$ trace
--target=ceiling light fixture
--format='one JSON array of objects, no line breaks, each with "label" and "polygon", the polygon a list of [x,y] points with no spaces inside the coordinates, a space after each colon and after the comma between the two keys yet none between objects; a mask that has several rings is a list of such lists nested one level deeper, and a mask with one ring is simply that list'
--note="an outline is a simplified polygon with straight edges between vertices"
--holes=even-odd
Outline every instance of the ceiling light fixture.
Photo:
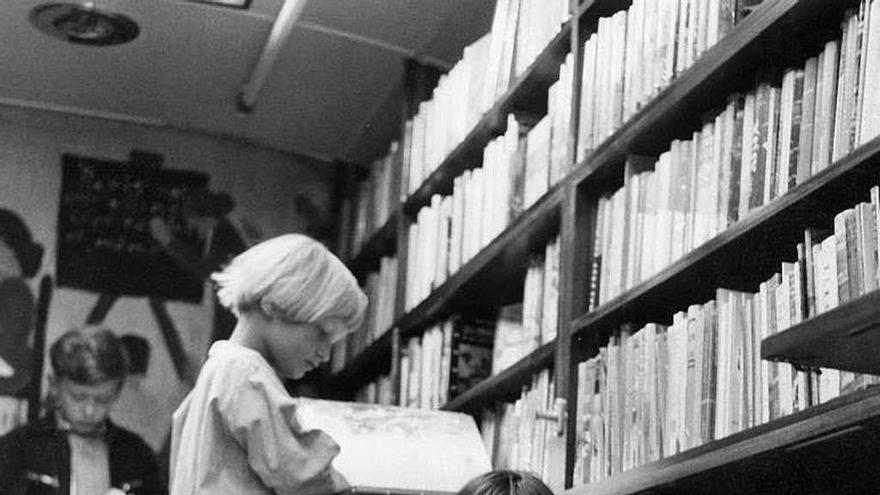
[{"label": "ceiling light fixture", "polygon": [[53,37],[73,43],[95,46],[110,46],[126,43],[136,38],[140,31],[138,25],[130,18],[120,14],[112,13],[99,9],[92,3],[79,4],[75,3],[51,3],[37,6],[32,9],[30,16],[31,23],[42,32]]},{"label": "ceiling light fixture", "polygon": [[268,76],[271,71],[291,32],[293,27],[305,6],[307,0],[285,0],[273,25],[266,43],[254,68],[249,80],[238,94],[238,109],[243,113],[251,113],[262,92]]}]

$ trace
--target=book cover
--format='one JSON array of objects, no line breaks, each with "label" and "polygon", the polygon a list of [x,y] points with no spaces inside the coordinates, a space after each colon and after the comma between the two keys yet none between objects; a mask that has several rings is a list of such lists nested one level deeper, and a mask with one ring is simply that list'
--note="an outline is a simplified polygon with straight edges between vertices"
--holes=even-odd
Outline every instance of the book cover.
[{"label": "book cover", "polygon": [[538,344],[534,334],[526,330],[523,321],[523,303],[503,307],[499,312],[495,326],[492,363],[492,374],[496,374],[517,362],[520,359],[537,348]]},{"label": "book cover", "polygon": [[786,170],[787,183],[781,186],[786,190],[791,189],[798,183],[801,143],[801,130],[804,118],[803,112],[805,89],[805,74],[803,70],[794,70],[793,75],[793,95],[791,103],[791,112],[786,114],[790,125],[790,132],[783,136],[782,144],[787,150],[787,160],[780,160],[780,170]]},{"label": "book cover", "polygon": [[837,77],[839,46],[839,40],[831,40],[826,43],[823,51],[820,55],[816,97],[816,108],[814,130],[813,163],[813,170],[814,174],[830,165],[831,161],[832,142],[835,124],[834,120],[837,89]]},{"label": "book cover", "polygon": [[866,74],[862,101],[860,110],[861,114],[858,143],[863,144],[880,134],[880,123],[876,117],[880,112],[880,78],[867,76],[880,73],[880,2],[871,2],[871,6],[866,17],[867,31],[867,40],[863,53],[865,67],[864,72]]},{"label": "book cover", "polygon": [[488,320],[466,319],[462,317],[453,318],[453,325],[450,355],[449,400],[454,399],[488,377],[492,374],[493,344],[495,329],[492,323]]},{"label": "book cover", "polygon": [[742,173],[744,166],[744,155],[743,142],[745,119],[745,96],[735,95],[732,100],[733,121],[730,151],[730,187],[728,193],[728,208],[727,217],[729,226],[740,219],[741,201],[743,184]]},{"label": "book cover", "polygon": [[816,100],[818,84],[819,57],[812,57],[806,60],[804,67],[804,85],[801,109],[801,122],[798,153],[797,184],[803,183],[814,173],[812,172],[814,132],[816,109]]},{"label": "book cover", "polygon": [[[753,134],[749,140],[750,152],[748,160],[750,172],[749,177],[749,193],[747,203],[747,212],[765,204],[765,184],[767,169],[769,163],[767,143],[770,138],[769,132],[770,128],[771,84],[767,81],[761,81],[755,94]],[[744,154],[747,149],[744,142]],[[749,104],[747,98],[747,113]]]},{"label": "book cover", "polygon": [[860,294],[864,294],[878,289],[877,279],[878,275],[878,250],[874,206],[870,203],[863,202],[856,206],[857,217],[857,237],[859,245],[858,253],[859,273]]},{"label": "book cover", "polygon": [[701,374],[700,407],[700,422],[699,433],[700,443],[706,443],[714,439],[714,428],[716,393],[717,387],[716,383],[717,351],[717,324],[716,301],[709,301],[703,305],[700,314],[702,325],[702,359],[700,369]]}]

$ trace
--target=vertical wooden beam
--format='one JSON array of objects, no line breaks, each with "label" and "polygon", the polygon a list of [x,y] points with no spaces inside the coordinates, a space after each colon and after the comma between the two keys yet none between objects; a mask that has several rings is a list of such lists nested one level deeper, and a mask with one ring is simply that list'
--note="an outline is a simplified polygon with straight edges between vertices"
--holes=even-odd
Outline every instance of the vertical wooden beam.
[{"label": "vertical wooden beam", "polygon": [[114,294],[107,294],[101,293],[95,305],[87,317],[86,324],[91,325],[97,325],[103,322],[110,309],[117,300],[118,296]]},{"label": "vertical wooden beam", "polygon": [[356,166],[348,163],[334,162],[335,170],[334,204],[337,232],[336,251],[341,259],[347,262],[353,258],[352,248],[353,214],[355,206],[355,196],[357,188],[357,173]]},{"label": "vertical wooden beam", "polygon": [[28,406],[28,423],[33,424],[38,420],[42,395],[42,376],[46,347],[46,330],[49,307],[53,290],[52,276],[44,275],[40,282],[36,311],[35,330],[33,347],[32,376],[27,394]]},{"label": "vertical wooden beam", "polygon": [[[588,271],[586,261],[587,248],[584,237],[589,231],[588,209],[584,203],[585,198],[576,184],[567,184],[560,215],[560,244],[559,307],[557,323],[557,339],[554,359],[555,397],[567,400],[564,437],[554,439],[550,446],[551,465],[554,466],[547,481],[555,491],[561,491],[571,486],[574,446],[574,425],[577,382],[577,364],[573,358],[570,326],[573,316],[583,311],[588,283],[585,278]],[[570,32],[570,52],[573,56],[569,123],[566,160],[570,170],[574,168],[576,160],[583,55],[581,51],[579,12],[579,0],[571,0],[568,5],[572,16],[568,28]]]}]

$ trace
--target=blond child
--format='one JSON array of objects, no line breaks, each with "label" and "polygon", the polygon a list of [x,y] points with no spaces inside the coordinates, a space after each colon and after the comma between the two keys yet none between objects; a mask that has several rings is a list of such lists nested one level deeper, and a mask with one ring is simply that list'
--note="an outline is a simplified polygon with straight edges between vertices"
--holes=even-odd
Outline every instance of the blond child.
[{"label": "blond child", "polygon": [[285,390],[280,377],[296,379],[329,359],[331,344],[360,326],[368,302],[355,279],[345,266],[321,244],[304,235],[288,234],[260,243],[238,256],[221,272],[213,275],[221,303],[237,316],[238,321],[228,341],[221,340],[213,344],[194,388],[173,415],[170,488],[175,495],[202,494],[313,494],[332,493],[346,487],[345,481],[330,465],[340,448],[326,433],[317,430],[305,431],[296,420],[294,401]]}]

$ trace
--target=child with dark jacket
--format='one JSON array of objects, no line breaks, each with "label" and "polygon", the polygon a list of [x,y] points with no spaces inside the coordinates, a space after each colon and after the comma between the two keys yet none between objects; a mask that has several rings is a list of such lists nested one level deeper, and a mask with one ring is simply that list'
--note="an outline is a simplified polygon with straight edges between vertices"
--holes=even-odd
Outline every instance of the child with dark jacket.
[{"label": "child with dark jacket", "polygon": [[50,350],[51,365],[49,406],[46,414],[39,422],[15,429],[0,439],[0,495],[13,494],[109,495],[122,493],[148,495],[165,493],[159,481],[158,468],[151,450],[143,440],[135,434],[113,424],[108,418],[111,409],[118,397],[127,375],[127,357],[120,341],[108,329],[88,327],[67,332],[53,344]]}]

